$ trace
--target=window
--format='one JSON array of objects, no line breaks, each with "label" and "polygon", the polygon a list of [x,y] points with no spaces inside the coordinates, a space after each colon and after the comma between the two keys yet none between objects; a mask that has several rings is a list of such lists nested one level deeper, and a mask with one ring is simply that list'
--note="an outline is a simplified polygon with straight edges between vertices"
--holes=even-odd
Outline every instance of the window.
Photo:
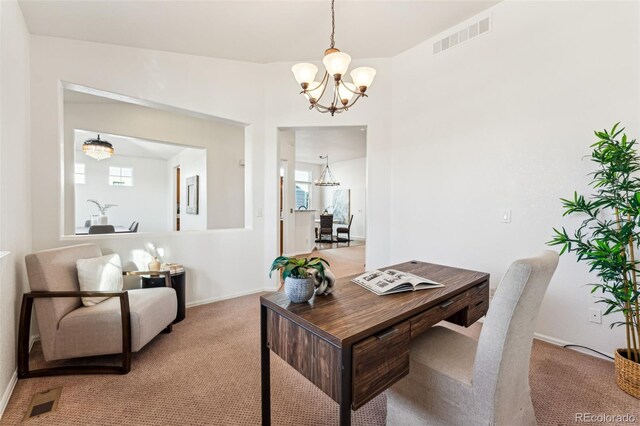
[{"label": "window", "polygon": [[75,164],[75,183],[78,184],[85,184],[86,182],[85,169],[85,164],[84,164],[79,163]]},{"label": "window", "polygon": [[296,170],[295,173],[295,181],[310,183],[311,181],[311,172],[307,171]]},{"label": "window", "polygon": [[311,197],[312,179],[311,172],[307,171],[295,170],[295,204],[296,209],[301,209],[299,208],[308,209],[311,207]]},{"label": "window", "polygon": [[304,183],[296,182],[295,192],[296,202],[296,208],[299,209],[301,208],[308,209],[310,205],[310,184]]},{"label": "window", "polygon": [[133,186],[133,169],[125,167],[109,167],[109,185],[116,186]]}]

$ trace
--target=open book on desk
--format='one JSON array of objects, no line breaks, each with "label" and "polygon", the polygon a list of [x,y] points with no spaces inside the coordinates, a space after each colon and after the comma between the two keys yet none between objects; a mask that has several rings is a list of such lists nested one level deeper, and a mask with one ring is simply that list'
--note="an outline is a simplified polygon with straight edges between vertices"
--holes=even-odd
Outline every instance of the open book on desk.
[{"label": "open book on desk", "polygon": [[384,271],[376,270],[366,272],[352,279],[351,281],[369,290],[378,295],[383,295],[409,291],[413,291],[420,290],[443,287],[444,285],[422,277],[409,273],[393,269],[388,269]]}]

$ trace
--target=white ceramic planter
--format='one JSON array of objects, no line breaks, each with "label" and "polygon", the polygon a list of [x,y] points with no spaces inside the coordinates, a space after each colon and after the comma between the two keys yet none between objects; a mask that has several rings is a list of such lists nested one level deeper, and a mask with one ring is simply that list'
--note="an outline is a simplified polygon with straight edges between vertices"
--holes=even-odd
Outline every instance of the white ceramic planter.
[{"label": "white ceramic planter", "polygon": [[285,293],[290,300],[295,303],[302,303],[306,302],[312,298],[315,289],[314,282],[311,278],[295,278],[289,277],[285,279],[284,290]]}]

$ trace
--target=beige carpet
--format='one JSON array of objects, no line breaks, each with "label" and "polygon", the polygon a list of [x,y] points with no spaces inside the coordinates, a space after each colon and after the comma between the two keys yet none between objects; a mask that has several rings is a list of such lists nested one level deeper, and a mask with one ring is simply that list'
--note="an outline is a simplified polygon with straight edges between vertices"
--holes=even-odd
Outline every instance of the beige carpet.
[{"label": "beige carpet", "polygon": [[[259,312],[259,302],[257,294],[239,298],[188,309],[186,320],[174,326],[172,333],[160,335],[133,357],[132,371],[126,376],[78,376],[28,379],[19,381],[0,424],[17,424],[22,420],[32,394],[38,391],[58,386],[63,388],[57,412],[28,422],[34,425],[260,425]],[[330,424],[337,418],[337,405],[277,357],[272,356],[273,425],[307,425]],[[355,414],[354,419],[360,425],[384,425],[385,399],[380,397]],[[36,357],[41,357],[39,346],[34,348]]]},{"label": "beige carpet", "polygon": [[[175,326],[172,334],[162,334],[133,357],[132,372],[125,376],[77,376],[19,380],[0,425],[20,424],[31,397],[36,392],[59,386],[63,386],[58,411],[27,422],[33,425],[260,425],[259,318],[259,303],[257,294],[188,309],[186,320]],[[613,363],[537,341],[534,345],[531,368],[531,385],[538,423],[542,425],[573,425],[576,412],[616,414],[631,412],[640,420],[640,403],[615,387]],[[272,356],[272,397],[273,425],[316,425],[337,424],[337,405],[276,356]],[[353,417],[355,425],[384,425],[386,416],[385,397],[381,395],[355,413]],[[37,343],[32,352],[37,363],[43,358]],[[464,331],[472,335],[478,335],[478,325]]]}]

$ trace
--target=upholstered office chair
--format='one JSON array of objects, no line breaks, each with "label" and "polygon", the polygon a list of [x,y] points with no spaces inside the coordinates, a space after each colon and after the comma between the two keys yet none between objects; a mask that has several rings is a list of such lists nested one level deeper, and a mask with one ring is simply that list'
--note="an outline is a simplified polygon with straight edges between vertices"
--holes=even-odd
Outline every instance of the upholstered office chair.
[{"label": "upholstered office chair", "polygon": [[104,234],[115,233],[115,229],[113,225],[93,225],[89,227],[88,234]]},{"label": "upholstered office chair", "polygon": [[129,228],[130,232],[132,233],[136,233],[138,230],[139,222],[135,221],[134,221]]},{"label": "upholstered office chair", "polygon": [[[22,378],[62,374],[129,373],[132,353],[138,351],[163,330],[169,331],[177,313],[177,296],[171,285],[170,272],[163,273],[167,287],[108,292],[93,292],[80,291],[76,264],[77,260],[103,256],[97,244],[84,244],[37,252],[26,256],[26,263],[31,291],[23,296],[19,327],[18,348],[18,377]],[[68,366],[29,370],[29,334],[32,310],[34,302],[43,354],[46,361],[110,354],[122,354],[122,366]],[[111,298],[92,306],[82,306],[81,297],[94,297],[107,296]],[[125,274],[141,274],[141,272]]]},{"label": "upholstered office chair", "polygon": [[338,227],[336,231],[336,237],[338,241],[340,240],[339,236],[341,235],[339,234],[347,234],[347,242],[351,242],[350,234],[350,230],[354,216],[353,213],[350,217],[349,224],[348,222],[348,227]]},{"label": "upholstered office chair", "polygon": [[323,242],[322,235],[328,235],[331,237],[329,242],[333,241],[333,214],[324,214],[320,216],[320,225],[319,240]]},{"label": "upholstered office chair", "polygon": [[535,425],[536,421],[531,400],[528,378],[531,349],[535,323],[545,293],[558,262],[558,254],[552,251],[547,251],[535,258],[517,260],[511,265],[498,288],[490,306],[478,341],[444,327],[436,326],[411,343],[410,362],[410,373],[387,392],[387,425]]}]

